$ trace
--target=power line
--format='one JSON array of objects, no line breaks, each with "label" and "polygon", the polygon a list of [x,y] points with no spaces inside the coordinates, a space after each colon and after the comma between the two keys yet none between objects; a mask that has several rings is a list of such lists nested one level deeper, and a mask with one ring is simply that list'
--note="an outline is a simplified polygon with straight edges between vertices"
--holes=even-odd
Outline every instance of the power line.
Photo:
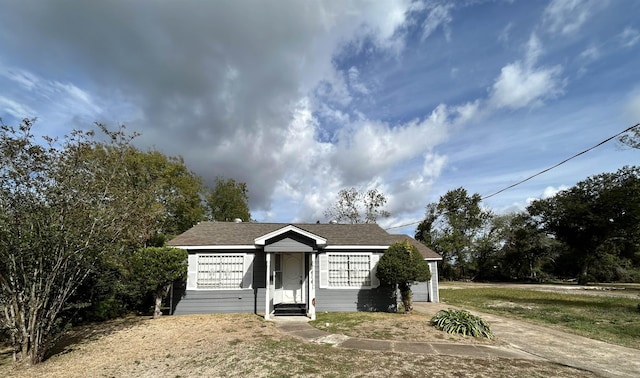
[{"label": "power line", "polygon": [[[482,197],[481,200],[485,200],[521,184],[547,172],[560,166],[575,158],[584,154],[606,143],[619,136],[636,128],[640,127],[640,122],[600,142],[595,145],[576,154],[550,167],[536,173],[526,178],[508,186],[488,195]],[[422,220],[417,221],[401,225],[387,228],[384,230],[389,230],[393,229],[402,228],[420,223]]]}]

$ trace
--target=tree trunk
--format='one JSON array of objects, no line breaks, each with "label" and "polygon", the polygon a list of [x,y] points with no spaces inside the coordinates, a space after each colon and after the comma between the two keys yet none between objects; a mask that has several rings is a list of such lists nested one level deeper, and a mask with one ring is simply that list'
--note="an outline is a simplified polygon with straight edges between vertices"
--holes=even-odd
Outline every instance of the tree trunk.
[{"label": "tree trunk", "polygon": [[162,312],[161,308],[162,300],[168,293],[170,289],[171,285],[167,285],[167,286],[160,288],[156,291],[155,298],[155,308],[153,317],[154,319],[158,318],[162,316]]},{"label": "tree trunk", "polygon": [[155,299],[155,308],[153,317],[154,319],[158,318],[162,316],[161,306],[163,295],[164,290],[161,290],[156,292]]},{"label": "tree trunk", "polygon": [[398,284],[404,309],[404,313],[407,314],[411,312],[412,310],[412,292],[409,284],[405,282],[406,283],[402,283]]}]

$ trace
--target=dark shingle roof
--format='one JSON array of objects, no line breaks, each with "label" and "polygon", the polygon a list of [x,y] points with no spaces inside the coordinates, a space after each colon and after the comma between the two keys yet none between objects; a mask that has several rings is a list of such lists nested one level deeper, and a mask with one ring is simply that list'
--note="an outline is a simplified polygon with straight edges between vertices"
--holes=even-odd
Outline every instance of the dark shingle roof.
[{"label": "dark shingle roof", "polygon": [[[202,222],[171,240],[168,244],[172,246],[200,246],[223,245],[233,246],[254,245],[255,239],[285,227],[290,224],[278,223],[253,223],[213,222]],[[397,241],[408,240],[418,248],[425,258],[440,258],[440,256],[422,244],[405,235],[390,235],[377,224],[291,224],[291,225],[326,239],[328,246],[345,245],[390,245]]]}]

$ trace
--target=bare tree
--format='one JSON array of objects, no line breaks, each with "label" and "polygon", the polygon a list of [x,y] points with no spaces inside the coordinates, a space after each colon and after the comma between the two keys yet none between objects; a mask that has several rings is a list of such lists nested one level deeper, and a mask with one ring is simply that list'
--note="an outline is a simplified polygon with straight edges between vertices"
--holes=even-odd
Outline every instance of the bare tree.
[{"label": "bare tree", "polygon": [[381,209],[387,202],[386,196],[376,189],[371,189],[360,194],[354,187],[346,189],[339,190],[337,202],[323,213],[327,218],[338,221],[352,224],[363,223],[376,223],[378,218],[388,217],[390,214],[388,211]]}]

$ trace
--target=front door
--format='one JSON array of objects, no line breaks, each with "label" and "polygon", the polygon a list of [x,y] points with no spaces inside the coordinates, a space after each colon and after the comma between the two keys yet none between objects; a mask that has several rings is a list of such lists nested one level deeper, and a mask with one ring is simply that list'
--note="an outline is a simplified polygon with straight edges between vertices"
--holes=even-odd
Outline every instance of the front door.
[{"label": "front door", "polygon": [[284,253],[282,256],[282,303],[303,303],[304,299],[303,293],[304,281],[303,269],[304,255],[303,253]]}]

